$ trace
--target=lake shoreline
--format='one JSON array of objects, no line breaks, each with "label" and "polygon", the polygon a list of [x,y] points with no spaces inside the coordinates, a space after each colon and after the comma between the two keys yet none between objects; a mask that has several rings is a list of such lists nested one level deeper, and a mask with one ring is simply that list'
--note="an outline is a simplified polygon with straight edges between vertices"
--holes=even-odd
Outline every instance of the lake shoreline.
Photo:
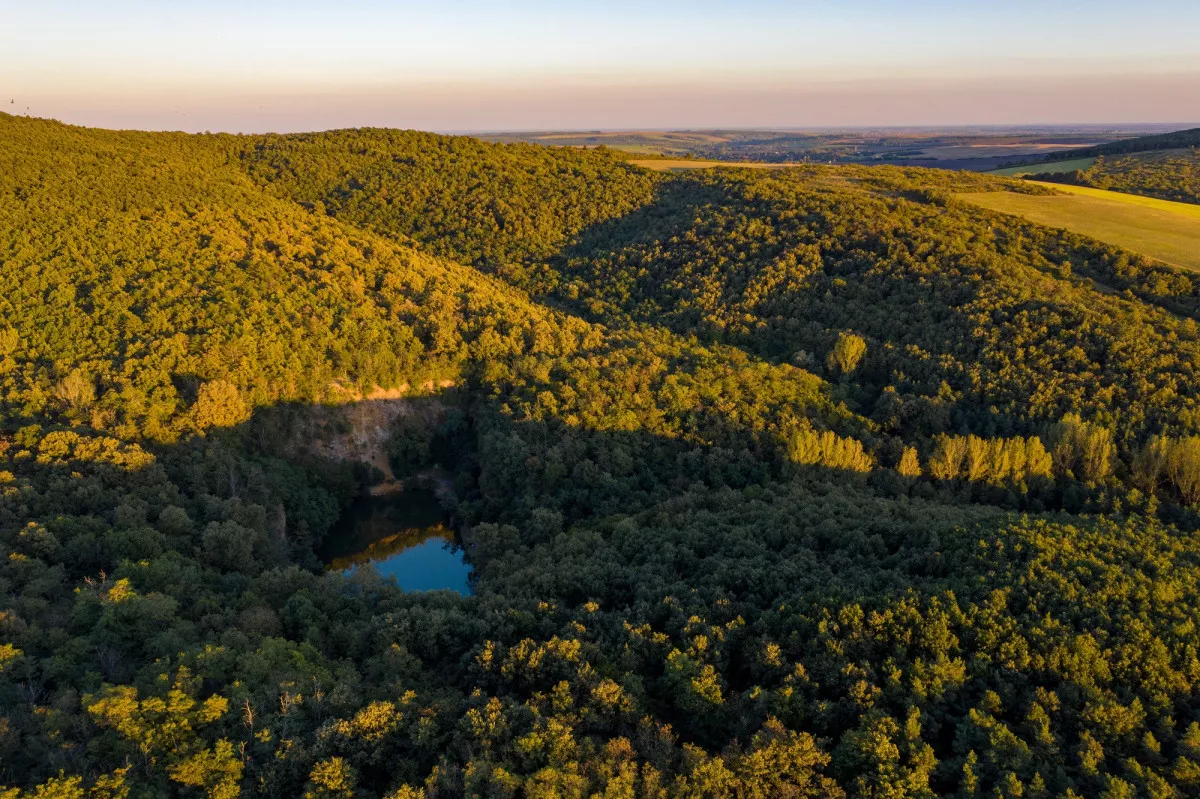
[{"label": "lake shoreline", "polygon": [[466,595],[474,594],[471,576],[475,569],[466,556],[468,545],[456,531],[452,515],[443,500],[452,494],[447,474],[427,473],[408,479],[406,489],[378,495],[365,492],[355,500],[329,532],[316,553],[328,572],[351,573],[361,567],[370,566],[384,576],[394,578],[404,591],[417,591],[451,589]]}]

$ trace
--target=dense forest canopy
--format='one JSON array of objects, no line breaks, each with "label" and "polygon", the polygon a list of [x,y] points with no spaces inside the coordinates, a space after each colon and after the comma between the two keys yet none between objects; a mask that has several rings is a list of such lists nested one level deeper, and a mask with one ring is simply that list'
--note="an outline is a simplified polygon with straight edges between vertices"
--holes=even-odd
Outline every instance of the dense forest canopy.
[{"label": "dense forest canopy", "polygon": [[[554,149],[381,129],[288,136],[202,136],[96,131],[0,114],[0,540],[0,797],[814,796],[1185,797],[1200,791],[1200,406],[1200,285],[1195,277],[1096,242],[959,204],[954,192],[1044,189],[984,176],[880,166],[650,173],[601,150]],[[342,434],[355,408],[422,403],[390,432],[391,467],[401,476],[435,465],[451,476],[453,513],[476,571],[475,595],[405,593],[370,570],[325,575],[313,552],[340,513],[379,474],[318,444]]]}]

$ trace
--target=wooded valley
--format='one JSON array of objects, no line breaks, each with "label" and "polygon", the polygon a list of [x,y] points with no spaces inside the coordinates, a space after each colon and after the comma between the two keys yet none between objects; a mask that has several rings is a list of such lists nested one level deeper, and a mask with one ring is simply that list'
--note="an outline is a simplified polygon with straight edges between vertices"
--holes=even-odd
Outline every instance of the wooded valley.
[{"label": "wooded valley", "polygon": [[[934,797],[1182,797],[1200,794],[1200,277],[1107,245],[960,202],[956,192],[1050,190],[1003,177],[899,167],[835,166],[650,172],[612,153],[378,129],[262,136],[110,132],[0,115],[0,541],[0,798],[24,797]],[[473,595],[407,592],[368,569],[326,574],[314,551],[353,498],[381,479],[378,468],[310,446],[345,432],[344,414],[381,393],[424,405],[389,431],[390,469],[401,479],[437,466],[453,486],[446,500],[475,571]]]}]

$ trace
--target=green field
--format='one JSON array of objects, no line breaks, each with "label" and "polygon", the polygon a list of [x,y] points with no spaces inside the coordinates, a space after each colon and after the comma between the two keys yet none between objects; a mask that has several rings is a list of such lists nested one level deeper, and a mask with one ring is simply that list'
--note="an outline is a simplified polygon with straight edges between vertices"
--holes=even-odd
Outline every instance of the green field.
[{"label": "green field", "polygon": [[1179,202],[1130,193],[1080,186],[1039,181],[1029,181],[1029,183],[1080,196],[1147,208],[1193,219],[1200,219],[1200,205]]},{"label": "green field", "polygon": [[1016,215],[1043,225],[1062,228],[1131,250],[1181,268],[1200,271],[1200,206],[1081,187],[1041,183],[1064,193],[1040,196],[1003,192],[968,193],[956,195],[971,203],[993,210]]},{"label": "green field", "polygon": [[1082,158],[1067,161],[1010,167],[992,171],[986,174],[1001,176],[1017,177],[1025,175],[1042,173],[1049,174],[1057,174],[1088,169],[1095,164],[1096,158]]}]

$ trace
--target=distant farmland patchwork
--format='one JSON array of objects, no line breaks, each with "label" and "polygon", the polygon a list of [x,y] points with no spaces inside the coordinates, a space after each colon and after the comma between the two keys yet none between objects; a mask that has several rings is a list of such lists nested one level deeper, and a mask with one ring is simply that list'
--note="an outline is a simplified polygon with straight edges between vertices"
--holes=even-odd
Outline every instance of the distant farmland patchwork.
[{"label": "distant farmland patchwork", "polygon": [[1097,159],[1093,157],[1056,162],[1010,167],[996,170],[986,173],[991,175],[1016,177],[1032,174],[1059,174],[1090,169]]},{"label": "distant farmland patchwork", "polygon": [[1089,126],[1074,128],[1037,126],[1030,128],[971,128],[948,130],[914,128],[779,130],[759,129],[711,130],[543,131],[484,133],[478,137],[498,143],[526,142],[559,147],[592,148],[601,146],[631,154],[705,160],[777,163],[880,163],[984,171],[1026,160],[1044,158],[1074,149],[1124,140],[1144,132],[1139,126],[1122,130]]},{"label": "distant farmland patchwork", "polygon": [[793,166],[803,166],[801,164],[747,162],[686,159],[633,159],[629,163],[656,171],[669,171],[712,168],[721,167],[763,169],[770,169],[787,168]]},{"label": "distant farmland patchwork", "polygon": [[1045,183],[1038,183],[1065,193],[1054,195],[1030,195],[1007,192],[968,193],[956,195],[961,199],[981,207],[1022,217],[1036,223],[1067,230],[1127,249],[1181,268],[1200,271],[1200,206],[1082,187]]}]

